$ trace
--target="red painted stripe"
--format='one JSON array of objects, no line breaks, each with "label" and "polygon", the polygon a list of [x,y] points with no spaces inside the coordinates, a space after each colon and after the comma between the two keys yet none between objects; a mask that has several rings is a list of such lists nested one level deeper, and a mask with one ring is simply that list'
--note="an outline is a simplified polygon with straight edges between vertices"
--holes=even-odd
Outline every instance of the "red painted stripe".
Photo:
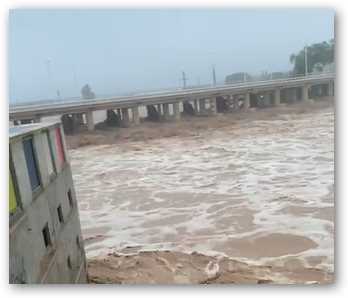
[{"label": "red painted stripe", "polygon": [[65,160],[64,147],[63,149],[62,137],[60,128],[56,128],[56,143],[58,155],[59,165],[62,166],[64,164]]}]

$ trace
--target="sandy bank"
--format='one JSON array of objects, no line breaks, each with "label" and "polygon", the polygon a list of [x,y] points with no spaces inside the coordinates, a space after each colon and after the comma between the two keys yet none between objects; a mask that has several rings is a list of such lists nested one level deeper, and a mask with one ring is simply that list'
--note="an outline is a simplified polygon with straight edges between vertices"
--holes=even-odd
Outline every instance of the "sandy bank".
[{"label": "sandy bank", "polygon": [[231,259],[223,257],[218,258],[197,253],[185,254],[185,253],[169,251],[156,251],[152,252],[141,252],[135,255],[128,255],[124,256],[115,254],[110,254],[104,258],[95,259],[89,260],[88,269],[89,278],[91,283],[134,284],[232,284],[294,284],[325,284],[333,281],[333,275],[319,269],[304,267],[299,267],[295,269],[288,266],[277,267],[275,266],[255,266]]}]

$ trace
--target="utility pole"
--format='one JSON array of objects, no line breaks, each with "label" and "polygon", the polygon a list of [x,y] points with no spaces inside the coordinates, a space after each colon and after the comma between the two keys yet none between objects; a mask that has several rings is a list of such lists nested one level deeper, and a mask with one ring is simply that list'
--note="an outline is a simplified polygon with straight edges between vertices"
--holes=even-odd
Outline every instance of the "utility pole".
[{"label": "utility pole", "polygon": [[50,93],[54,87],[53,84],[51,68],[51,64],[52,60],[49,58],[48,58],[45,60],[45,64],[47,73],[47,79],[49,90]]},{"label": "utility pole", "polygon": [[304,55],[305,71],[305,76],[307,76],[308,72],[308,64],[307,49],[307,44],[304,48]]},{"label": "utility pole", "polygon": [[215,65],[212,66],[212,71],[213,85],[216,86],[216,78]]},{"label": "utility pole", "polygon": [[187,78],[185,73],[183,70],[182,74],[183,88],[184,89],[186,89],[186,84]]}]

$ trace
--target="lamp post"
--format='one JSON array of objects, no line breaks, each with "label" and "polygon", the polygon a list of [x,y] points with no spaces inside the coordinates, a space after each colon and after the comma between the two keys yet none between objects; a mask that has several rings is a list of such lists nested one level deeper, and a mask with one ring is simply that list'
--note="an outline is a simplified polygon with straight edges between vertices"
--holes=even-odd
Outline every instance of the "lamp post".
[{"label": "lamp post", "polygon": [[304,55],[305,71],[305,76],[307,76],[308,72],[308,64],[307,49],[307,44],[304,49]]}]

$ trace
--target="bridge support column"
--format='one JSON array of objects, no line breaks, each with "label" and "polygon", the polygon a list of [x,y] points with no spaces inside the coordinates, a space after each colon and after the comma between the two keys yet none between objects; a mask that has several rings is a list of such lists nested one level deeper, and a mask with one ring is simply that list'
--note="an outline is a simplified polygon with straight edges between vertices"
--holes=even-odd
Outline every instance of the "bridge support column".
[{"label": "bridge support column", "polygon": [[94,122],[93,111],[90,110],[86,112],[86,116],[87,124],[88,131],[93,131],[94,129]]},{"label": "bridge support column", "polygon": [[281,91],[280,93],[281,89],[280,88],[276,88],[274,91],[274,106],[279,106],[280,104],[280,95]]},{"label": "bridge support column", "polygon": [[212,114],[214,115],[217,114],[217,101],[216,97],[214,97],[209,100],[210,106],[211,115]]},{"label": "bridge support column", "polygon": [[199,99],[199,111],[201,114],[205,113],[206,107],[206,100],[204,99]]},{"label": "bridge support column", "polygon": [[122,109],[118,108],[117,108],[116,112],[117,110],[117,115],[120,120],[122,120],[122,117],[121,110]]},{"label": "bridge support column", "polygon": [[122,121],[124,125],[128,125],[129,123],[129,113],[128,108],[123,108],[121,109],[122,117]]},{"label": "bridge support column", "polygon": [[163,107],[163,117],[166,121],[167,120],[170,118],[169,105],[170,104],[164,103],[162,109]]},{"label": "bridge support column", "polygon": [[174,119],[176,120],[180,120],[181,116],[180,111],[180,106],[179,104],[181,103],[177,102],[175,103],[173,103],[173,107]]},{"label": "bridge support column", "polygon": [[157,109],[160,119],[162,115],[162,111],[161,104],[157,104]]},{"label": "bridge support column", "polygon": [[334,96],[334,81],[330,81],[328,85],[328,96]]},{"label": "bridge support column", "polygon": [[135,125],[139,125],[140,123],[139,111],[139,107],[137,106],[133,107],[132,108],[132,120]]},{"label": "bridge support column", "polygon": [[305,102],[309,100],[309,90],[310,86],[307,84],[305,84],[302,88],[302,100]]},{"label": "bridge support column", "polygon": [[199,114],[198,100],[196,98],[194,101],[193,99],[194,106],[194,110],[196,115]]},{"label": "bridge support column", "polygon": [[248,91],[246,94],[245,92],[244,99],[244,109],[245,111],[249,109],[250,105],[250,94]]}]

